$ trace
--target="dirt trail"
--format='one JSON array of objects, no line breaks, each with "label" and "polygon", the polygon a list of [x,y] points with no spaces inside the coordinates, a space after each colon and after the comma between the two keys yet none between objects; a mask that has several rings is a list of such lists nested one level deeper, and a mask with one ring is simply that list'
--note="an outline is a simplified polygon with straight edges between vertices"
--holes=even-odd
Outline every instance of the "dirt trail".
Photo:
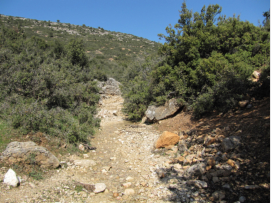
[{"label": "dirt trail", "polygon": [[[24,180],[18,188],[10,188],[2,184],[0,195],[1,202],[166,202],[164,198],[171,193],[164,184],[158,178],[155,170],[160,167],[157,163],[166,163],[167,157],[152,153],[154,141],[159,137],[159,133],[150,126],[144,124],[136,125],[126,121],[121,113],[123,99],[119,96],[104,96],[99,114],[102,118],[100,131],[91,141],[92,145],[98,148],[89,152],[82,157],[74,156],[63,157],[61,160],[64,164],[62,168],[54,171],[51,176],[43,180],[29,182]],[[106,186],[106,191],[96,194],[76,186],[77,182],[88,184],[104,183]],[[83,162],[87,160],[93,160],[97,165],[83,167],[75,164],[73,160],[80,160]]]},{"label": "dirt trail", "polygon": [[[59,169],[48,171],[48,177],[38,181],[22,177],[23,181],[19,187],[13,188],[8,187],[4,183],[0,184],[0,202],[92,202],[96,203],[119,202],[212,202],[227,199],[223,202],[270,202],[270,160],[268,155],[270,150],[270,99],[266,98],[260,101],[252,102],[253,108],[240,109],[235,111],[231,111],[223,115],[219,114],[206,117],[198,121],[193,121],[189,113],[183,112],[172,118],[166,119],[154,125],[136,124],[126,121],[121,112],[123,100],[120,96],[109,96],[104,95],[99,103],[101,107],[97,116],[101,118],[101,127],[99,131],[91,141],[96,150],[79,155],[58,156],[63,166]],[[180,132],[181,143],[169,149],[154,149],[154,144],[163,130]],[[82,184],[89,184],[94,185],[98,183],[106,184],[106,189],[98,194],[82,188]],[[224,141],[233,137],[241,139],[241,143],[232,142],[236,147],[230,150],[225,147],[231,147]],[[0,168],[0,179],[2,179],[8,168]]]}]

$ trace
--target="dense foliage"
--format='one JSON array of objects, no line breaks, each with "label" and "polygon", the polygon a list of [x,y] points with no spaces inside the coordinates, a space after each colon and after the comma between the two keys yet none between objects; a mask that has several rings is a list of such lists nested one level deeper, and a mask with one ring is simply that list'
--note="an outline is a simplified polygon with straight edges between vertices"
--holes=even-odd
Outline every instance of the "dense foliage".
[{"label": "dense foliage", "polygon": [[[252,83],[249,79],[254,69],[269,73],[270,53],[270,33],[266,25],[269,21],[269,14],[265,12],[266,19],[264,27],[257,27],[250,23],[240,21],[238,17],[227,18],[221,14],[222,8],[218,5],[209,5],[206,9],[205,5],[199,14],[198,12],[193,13],[187,9],[186,4],[183,2],[179,21],[174,27],[170,26],[166,28],[168,36],[160,34],[159,36],[164,38],[166,42],[159,50],[160,55],[166,58],[155,65],[146,77],[141,74],[134,77],[127,86],[124,91],[125,101],[125,112],[129,115],[130,119],[138,119],[142,117],[146,109],[149,104],[162,105],[167,100],[172,97],[178,98],[179,102],[193,108],[194,114],[198,117],[207,112],[213,111],[215,109],[224,112],[236,105],[238,101],[244,99],[245,95],[255,86],[259,87],[262,83]],[[266,76],[263,80],[269,80],[269,74],[261,74]]]},{"label": "dense foliage", "polygon": [[95,28],[84,26],[79,26],[57,22],[58,23],[42,21],[0,15],[0,112],[1,118],[7,120],[12,127],[19,129],[23,133],[36,132],[40,131],[50,136],[55,136],[72,143],[88,141],[87,136],[94,134],[94,129],[99,126],[100,120],[93,117],[96,112],[96,105],[99,99],[98,89],[94,80],[106,81],[108,77],[114,77],[120,81],[124,80],[123,74],[126,70],[128,66],[135,58],[148,53],[157,52],[158,44],[142,38],[126,34],[106,31],[102,28]]},{"label": "dense foliage", "polygon": [[72,143],[79,141],[86,142],[87,136],[93,134],[93,128],[99,125],[99,120],[93,118],[96,109],[95,105],[99,99],[98,89],[93,81],[95,74],[91,73],[91,69],[87,65],[87,60],[83,49],[83,45],[80,40],[72,39],[65,48],[57,40],[55,44],[49,44],[44,40],[35,36],[29,39],[27,39],[23,32],[1,26],[1,53],[0,51],[1,63],[0,78],[1,84],[1,104],[0,109],[1,113],[1,117],[8,119],[14,128],[20,128],[24,133],[41,131],[50,135],[60,137]]}]

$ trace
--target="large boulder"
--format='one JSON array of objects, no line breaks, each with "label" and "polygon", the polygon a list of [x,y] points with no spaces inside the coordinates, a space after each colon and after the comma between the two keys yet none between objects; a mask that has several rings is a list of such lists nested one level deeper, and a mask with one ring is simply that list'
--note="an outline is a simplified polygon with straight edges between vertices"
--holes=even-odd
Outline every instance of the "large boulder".
[{"label": "large boulder", "polygon": [[120,83],[113,78],[109,78],[107,81],[103,82],[97,81],[97,85],[100,89],[99,93],[101,94],[114,95],[121,95],[121,92],[119,87]]},{"label": "large boulder", "polygon": [[0,160],[8,164],[18,163],[23,164],[29,164],[34,163],[38,165],[43,168],[57,168],[59,165],[59,160],[50,152],[45,148],[41,146],[39,146],[35,143],[31,141],[25,142],[16,142],[18,141],[9,143],[5,150],[6,151],[3,151],[0,157]]},{"label": "large boulder", "polygon": [[166,131],[158,138],[158,139],[155,144],[155,147],[158,148],[166,147],[172,145],[174,145],[178,143],[180,138],[177,134]]},{"label": "large boulder", "polygon": [[171,116],[175,114],[175,113],[183,106],[178,104],[176,99],[174,98],[166,102],[164,106],[160,106],[158,107],[151,105],[153,106],[149,106],[145,113],[146,117],[148,122],[151,122],[161,120]]}]

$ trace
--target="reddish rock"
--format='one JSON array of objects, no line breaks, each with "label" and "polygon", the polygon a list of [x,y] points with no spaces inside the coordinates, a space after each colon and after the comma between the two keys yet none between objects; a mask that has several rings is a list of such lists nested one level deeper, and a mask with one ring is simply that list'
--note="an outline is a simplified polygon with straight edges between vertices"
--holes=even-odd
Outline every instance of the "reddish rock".
[{"label": "reddish rock", "polygon": [[177,134],[166,131],[158,138],[158,139],[155,144],[155,147],[158,148],[166,147],[168,146],[177,144],[180,138]]}]

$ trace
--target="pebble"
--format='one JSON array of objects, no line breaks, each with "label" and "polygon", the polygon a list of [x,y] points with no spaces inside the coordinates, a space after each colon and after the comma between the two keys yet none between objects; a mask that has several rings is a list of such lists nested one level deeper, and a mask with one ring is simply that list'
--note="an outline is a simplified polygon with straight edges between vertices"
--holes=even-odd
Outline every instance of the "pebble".
[{"label": "pebble", "polygon": [[106,189],[106,185],[103,183],[97,183],[96,182],[95,187],[94,193],[98,193],[102,192]]},{"label": "pebble", "polygon": [[126,181],[133,181],[134,179],[134,178],[129,176],[129,177],[126,178]]},{"label": "pebble", "polygon": [[123,187],[127,188],[131,186],[133,184],[130,182],[125,183],[121,184],[123,185]]},{"label": "pebble", "polygon": [[124,194],[130,196],[130,195],[134,195],[135,193],[134,189],[125,189]]}]

